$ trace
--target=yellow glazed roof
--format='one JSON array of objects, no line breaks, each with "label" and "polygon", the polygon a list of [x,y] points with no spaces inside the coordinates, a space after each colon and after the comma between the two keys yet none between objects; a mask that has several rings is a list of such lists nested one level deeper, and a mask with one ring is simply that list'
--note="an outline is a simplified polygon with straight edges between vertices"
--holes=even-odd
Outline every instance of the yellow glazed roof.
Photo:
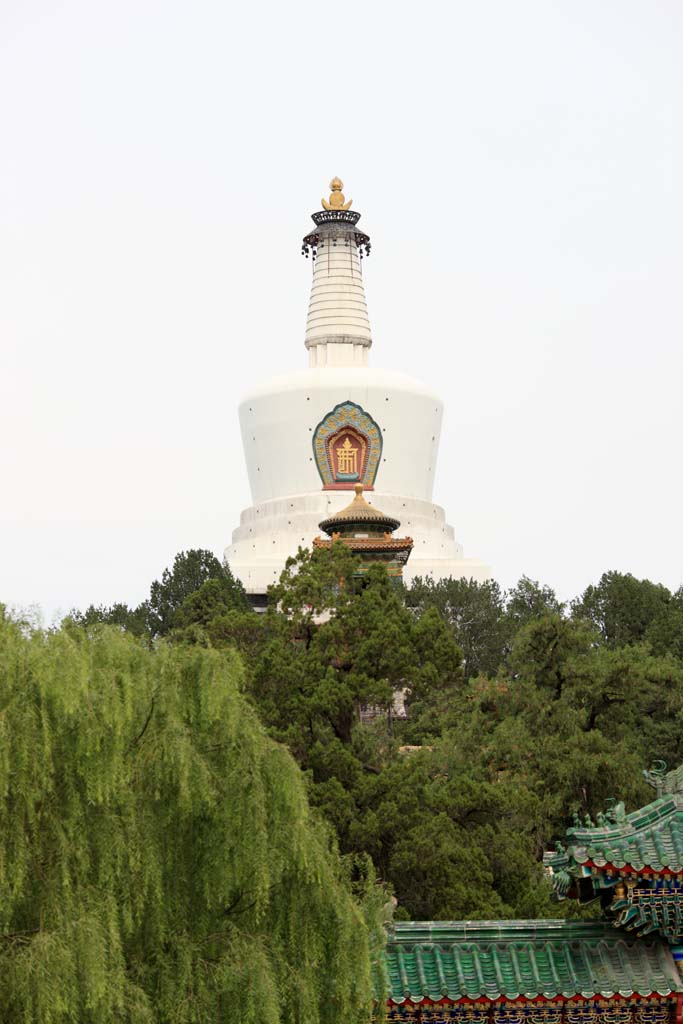
[{"label": "yellow glazed roof", "polygon": [[363,485],[359,483],[354,486],[355,495],[350,504],[334,515],[323,521],[319,525],[322,530],[329,533],[337,526],[342,526],[352,523],[361,523],[384,528],[391,532],[397,529],[400,524],[398,520],[386,515],[368,503],[363,496]]}]

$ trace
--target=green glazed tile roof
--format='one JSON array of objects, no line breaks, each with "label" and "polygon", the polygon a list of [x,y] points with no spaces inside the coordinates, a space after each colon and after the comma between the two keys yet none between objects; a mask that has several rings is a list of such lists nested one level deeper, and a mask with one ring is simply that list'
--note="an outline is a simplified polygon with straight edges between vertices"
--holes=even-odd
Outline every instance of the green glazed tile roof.
[{"label": "green glazed tile roof", "polygon": [[384,956],[385,986],[391,1003],[471,999],[582,997],[588,999],[595,997],[668,995],[683,991],[683,986],[669,947],[661,942],[634,938],[606,924],[557,920],[545,921],[396,923],[390,932]]},{"label": "green glazed tile roof", "polygon": [[623,823],[587,829],[573,829],[569,831],[569,845],[567,851],[569,859],[581,864],[591,861],[599,867],[609,863],[619,868],[629,865],[638,871],[648,867],[657,872],[666,869],[675,872],[683,871],[683,808],[680,795],[669,795],[656,800],[641,810],[627,815]]}]

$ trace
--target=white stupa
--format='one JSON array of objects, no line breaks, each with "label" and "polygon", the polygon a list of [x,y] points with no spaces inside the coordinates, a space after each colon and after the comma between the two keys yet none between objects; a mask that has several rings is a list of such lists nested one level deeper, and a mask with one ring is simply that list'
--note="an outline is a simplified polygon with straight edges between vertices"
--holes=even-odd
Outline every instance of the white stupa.
[{"label": "white stupa", "polygon": [[402,373],[368,367],[368,356],[372,343],[360,261],[370,252],[370,239],[356,228],[360,216],[343,197],[341,180],[334,178],[329,201],[321,200],[324,209],[312,215],[316,229],[304,238],[302,252],[313,257],[313,277],[305,340],[310,367],[269,379],[249,393],[238,408],[253,505],[243,511],[224,556],[255,602],[279,576],[287,558],[320,534],[318,524],[347,505],[356,483],[363,483],[365,497],[401,523],[401,532],[411,536],[415,544],[403,577],[407,581],[416,576],[471,578],[479,582],[490,578],[490,568],[477,559],[465,558],[441,507],[431,502],[443,412],[443,402],[424,384]]}]

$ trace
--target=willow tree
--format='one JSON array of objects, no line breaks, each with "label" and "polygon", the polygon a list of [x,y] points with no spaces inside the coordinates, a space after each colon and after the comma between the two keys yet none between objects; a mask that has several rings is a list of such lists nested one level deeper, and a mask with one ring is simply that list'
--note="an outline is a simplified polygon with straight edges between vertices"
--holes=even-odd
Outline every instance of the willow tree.
[{"label": "willow tree", "polygon": [[121,632],[107,627],[86,633],[70,625],[53,633],[32,632],[0,615],[0,1021],[95,1024],[107,1022],[152,1022],[258,1024],[344,1024],[368,1020],[370,1003],[370,932],[330,838],[309,810],[301,774],[287,751],[268,738],[240,693],[241,664],[231,653],[162,645],[152,652]]}]

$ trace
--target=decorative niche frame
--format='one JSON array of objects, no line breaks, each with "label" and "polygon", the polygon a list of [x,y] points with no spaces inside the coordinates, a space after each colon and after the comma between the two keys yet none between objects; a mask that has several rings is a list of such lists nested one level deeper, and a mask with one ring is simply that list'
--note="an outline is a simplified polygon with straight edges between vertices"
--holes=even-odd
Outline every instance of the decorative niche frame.
[{"label": "decorative niche frame", "polygon": [[382,433],[377,423],[363,408],[350,400],[336,405],[316,427],[312,440],[314,459],[323,484],[323,490],[352,490],[357,483],[362,483],[365,490],[373,490],[383,446]]}]

